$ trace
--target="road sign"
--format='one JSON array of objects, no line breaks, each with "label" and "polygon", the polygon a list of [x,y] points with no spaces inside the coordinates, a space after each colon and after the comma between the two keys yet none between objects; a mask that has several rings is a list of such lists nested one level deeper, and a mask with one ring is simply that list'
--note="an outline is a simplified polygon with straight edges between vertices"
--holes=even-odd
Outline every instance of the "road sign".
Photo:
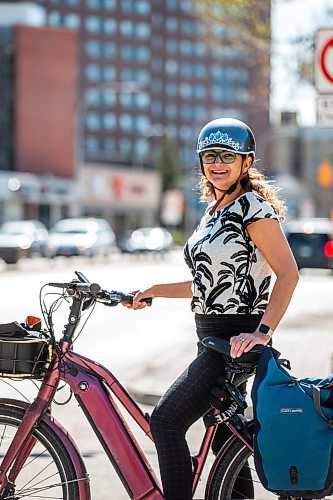
[{"label": "road sign", "polygon": [[317,125],[323,127],[333,127],[333,94],[331,95],[320,95],[317,99]]},{"label": "road sign", "polygon": [[324,94],[333,94],[333,29],[321,29],[317,31],[316,40],[315,62],[314,66],[315,72],[315,81],[318,92]]}]

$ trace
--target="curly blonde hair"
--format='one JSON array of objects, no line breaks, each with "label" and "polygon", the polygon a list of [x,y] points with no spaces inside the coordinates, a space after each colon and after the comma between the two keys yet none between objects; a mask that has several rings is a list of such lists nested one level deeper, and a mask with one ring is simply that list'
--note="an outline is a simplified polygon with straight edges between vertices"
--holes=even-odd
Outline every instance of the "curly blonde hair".
[{"label": "curly blonde hair", "polygon": [[[279,199],[277,193],[279,189],[273,185],[271,181],[260,172],[255,166],[251,166],[247,172],[246,176],[239,182],[246,191],[251,191],[257,194],[270,203],[278,216],[281,223],[285,220],[285,216],[287,209],[285,202],[283,200]],[[210,202],[216,199],[214,188],[204,175],[201,175],[199,186],[201,193],[200,200]]]}]

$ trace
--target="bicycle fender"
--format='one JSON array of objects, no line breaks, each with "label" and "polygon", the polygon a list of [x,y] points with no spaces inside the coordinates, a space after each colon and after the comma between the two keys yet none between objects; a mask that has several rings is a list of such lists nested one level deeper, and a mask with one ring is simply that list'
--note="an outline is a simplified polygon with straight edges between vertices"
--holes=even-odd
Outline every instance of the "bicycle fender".
[{"label": "bicycle fender", "polygon": [[[80,500],[91,500],[89,477],[82,457],[73,439],[65,428],[48,412],[43,415],[42,419],[46,425],[54,431],[67,451],[75,470],[77,478],[79,479],[78,484]],[[23,410],[26,411],[30,404],[30,403],[23,401],[14,399],[0,398],[0,404],[10,406],[14,406]]]}]

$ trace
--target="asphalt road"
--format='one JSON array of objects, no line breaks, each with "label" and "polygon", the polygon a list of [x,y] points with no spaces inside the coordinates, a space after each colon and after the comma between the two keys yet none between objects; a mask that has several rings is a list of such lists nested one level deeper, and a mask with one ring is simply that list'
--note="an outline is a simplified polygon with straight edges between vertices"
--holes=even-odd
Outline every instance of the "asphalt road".
[{"label": "asphalt road", "polygon": [[[143,402],[154,403],[195,355],[196,347],[192,316],[187,299],[156,299],[152,307],[135,313],[122,307],[110,308],[97,306],[76,343],[75,350],[102,363],[114,372],[118,379]],[[172,252],[165,260],[149,258],[136,259],[131,257],[115,256],[108,260],[68,259],[23,261],[13,268],[0,264],[1,322],[14,321],[23,321],[27,314],[38,315],[40,311],[38,299],[39,290],[43,284],[53,281],[69,281],[74,275],[74,270],[80,270],[93,282],[99,282],[103,288],[131,291],[158,282],[182,281],[191,277],[182,260],[181,252]],[[333,274],[322,270],[305,270],[301,275],[301,279],[287,313],[274,337],[275,347],[291,360],[293,374],[300,377],[324,375],[332,371],[333,349],[332,339],[333,325]],[[54,414],[74,437],[83,454],[90,475],[94,500],[124,500],[127,496],[97,440],[75,402],[71,401],[67,406],[55,407]],[[134,432],[154,468],[157,464],[153,444],[144,436],[140,437],[138,430],[134,425]],[[202,435],[202,427],[200,422],[189,431],[190,448],[196,451]],[[59,336],[68,314],[68,304],[56,314]],[[29,381],[15,384],[16,388],[31,398],[35,390]],[[0,382],[2,396],[14,394],[5,382]],[[59,400],[65,400],[67,394],[65,388],[59,395]],[[201,484],[196,498],[203,498],[203,484]],[[144,409],[150,411],[151,407],[145,405]]]}]

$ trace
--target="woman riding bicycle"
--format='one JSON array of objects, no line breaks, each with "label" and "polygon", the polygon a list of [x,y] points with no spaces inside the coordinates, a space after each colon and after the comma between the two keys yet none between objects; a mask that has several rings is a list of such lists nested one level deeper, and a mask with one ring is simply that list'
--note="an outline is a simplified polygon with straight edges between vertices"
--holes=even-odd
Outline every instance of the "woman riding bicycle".
[{"label": "woman riding bicycle", "polygon": [[[267,345],[287,308],[298,280],[298,271],[290,249],[279,224],[286,208],[276,195],[276,191],[255,167],[255,138],[250,128],[243,122],[229,118],[220,118],[205,124],[199,135],[197,149],[201,170],[201,199],[210,202],[196,230],[185,244],[184,255],[194,280],[178,283],[156,284],[136,293],[131,308],[141,309],[147,305],[139,300],[149,297],[191,298],[191,308],[195,315],[196,330],[199,340],[210,335],[230,340],[232,357],[238,357],[257,344]],[[153,411],[150,424],[157,450],[165,500],[190,500],[192,496],[192,466],[190,454],[185,438],[188,428],[209,410],[212,388],[225,371],[225,363],[222,356],[211,350],[203,350],[168,390]],[[226,436],[222,436],[217,433],[212,450],[217,452]],[[270,295],[270,283],[273,270],[276,279]]]}]

